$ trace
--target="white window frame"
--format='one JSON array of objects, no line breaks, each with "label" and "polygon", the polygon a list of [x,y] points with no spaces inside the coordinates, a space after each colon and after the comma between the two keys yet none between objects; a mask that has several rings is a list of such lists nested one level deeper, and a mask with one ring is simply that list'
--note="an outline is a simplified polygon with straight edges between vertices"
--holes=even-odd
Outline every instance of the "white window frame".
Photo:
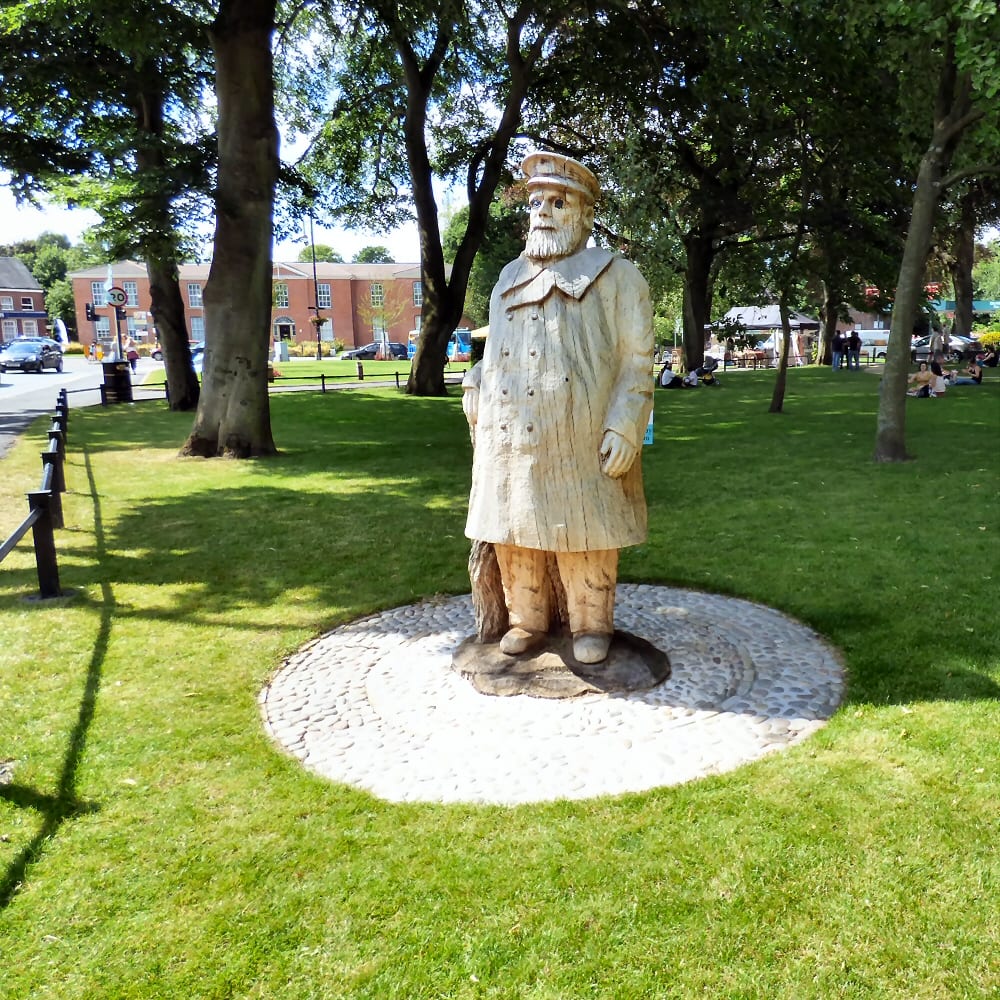
[{"label": "white window frame", "polygon": [[12,296],[0,296],[0,311],[14,311],[13,298]]},{"label": "white window frame", "polygon": [[373,339],[377,342],[388,341],[388,328],[383,317],[379,316],[373,318],[372,322],[373,332]]},{"label": "white window frame", "polygon": [[107,291],[104,287],[103,282],[95,281],[91,283],[91,300],[94,307],[98,308],[107,306]]},{"label": "white window frame", "polygon": [[190,319],[190,327],[191,339],[199,342],[205,340],[205,319],[201,316],[192,316]]},{"label": "white window frame", "polygon": [[38,333],[38,324],[36,319],[22,319],[22,329],[24,334],[28,336],[36,336]]},{"label": "white window frame", "polygon": [[372,282],[370,285],[370,294],[371,306],[374,308],[382,308],[385,304],[385,291],[383,283],[379,282]]},{"label": "white window frame", "polygon": [[35,303],[32,296],[21,296],[21,311],[33,311],[35,308]]},{"label": "white window frame", "polygon": [[194,282],[189,282],[187,286],[188,304],[190,308],[203,308],[202,284]]},{"label": "white window frame", "polygon": [[16,320],[8,319],[4,319],[2,322],[2,335],[4,341],[16,339],[18,331]]},{"label": "white window frame", "polygon": [[287,282],[276,282],[273,286],[273,303],[274,308],[289,309],[289,288]]},{"label": "white window frame", "polygon": [[138,283],[135,281],[122,281],[122,288],[126,295],[126,305],[130,307],[137,308],[139,303],[138,300]]},{"label": "white window frame", "polygon": [[422,286],[422,281],[413,281],[413,305],[417,308],[422,308],[423,301]]},{"label": "white window frame", "polygon": [[332,292],[330,283],[317,283],[316,292],[317,304],[319,308],[332,308]]}]

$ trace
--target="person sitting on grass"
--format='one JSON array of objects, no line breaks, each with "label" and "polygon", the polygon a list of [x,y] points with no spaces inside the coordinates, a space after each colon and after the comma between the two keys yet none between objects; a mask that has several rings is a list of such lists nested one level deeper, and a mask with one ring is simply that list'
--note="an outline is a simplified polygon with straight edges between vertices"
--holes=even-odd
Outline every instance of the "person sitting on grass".
[{"label": "person sitting on grass", "polygon": [[944,396],[948,384],[942,364],[939,360],[932,360],[930,364],[931,373],[933,377],[930,383],[930,396]]},{"label": "person sitting on grass", "polygon": [[908,383],[911,387],[907,392],[908,396],[928,397],[931,393],[930,388],[934,376],[929,367],[927,362],[920,362],[917,372],[910,375],[908,379]]},{"label": "person sitting on grass", "polygon": [[950,384],[954,386],[961,385],[977,385],[981,384],[983,375],[983,369],[978,359],[969,362],[964,372],[954,371],[949,373],[949,378]]}]

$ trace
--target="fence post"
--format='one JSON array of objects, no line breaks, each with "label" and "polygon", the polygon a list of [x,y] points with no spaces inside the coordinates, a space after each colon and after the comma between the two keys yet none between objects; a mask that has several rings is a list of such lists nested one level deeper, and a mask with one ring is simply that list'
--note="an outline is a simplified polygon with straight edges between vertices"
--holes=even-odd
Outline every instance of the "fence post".
[{"label": "fence post", "polygon": [[[48,451],[41,453],[43,468],[43,488],[47,481],[51,487],[48,492],[49,498],[49,509],[53,528],[64,528],[64,520],[61,499],[61,493],[65,491],[62,463],[61,457],[58,452]],[[51,466],[51,472],[46,476],[46,469]]]},{"label": "fence post", "polygon": [[324,393],[326,392],[325,381],[325,374],[321,372],[321,392]]},{"label": "fence post", "polygon": [[29,506],[32,511],[39,511],[40,515],[32,527],[34,548],[40,595],[43,598],[60,597],[62,593],[60,586],[50,502],[53,495],[51,491],[41,490],[27,493]]},{"label": "fence post", "polygon": [[68,433],[68,427],[69,407],[67,394],[65,389],[61,389],[58,394],[56,406],[56,419],[60,424],[64,434]]}]

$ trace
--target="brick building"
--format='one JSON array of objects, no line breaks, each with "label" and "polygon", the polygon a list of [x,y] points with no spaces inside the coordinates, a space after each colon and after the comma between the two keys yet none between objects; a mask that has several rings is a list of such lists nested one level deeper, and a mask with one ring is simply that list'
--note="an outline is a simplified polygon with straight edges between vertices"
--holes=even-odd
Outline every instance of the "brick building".
[{"label": "brick building", "polygon": [[[352,264],[317,262],[315,281],[312,263],[273,263],[271,339],[316,344],[316,327],[310,319],[318,313],[321,319],[320,338],[326,345],[341,339],[348,348],[368,344],[388,333],[388,340],[406,344],[410,331],[421,329],[422,289],[419,264]],[[105,286],[109,268],[101,266],[70,273],[80,340],[85,345],[96,339],[105,344],[112,342],[115,336],[113,311],[107,303]],[[144,264],[124,260],[111,265],[112,281],[127,296],[121,330],[140,343],[155,341],[150,305],[149,282]],[[203,294],[210,268],[209,263],[180,265],[180,286],[190,338],[195,342],[205,339]],[[94,305],[98,317],[96,323],[86,320],[85,305]]]},{"label": "brick building", "polygon": [[13,257],[0,257],[0,342],[12,341],[19,336],[48,336],[48,317],[45,309],[44,291],[21,260]]}]

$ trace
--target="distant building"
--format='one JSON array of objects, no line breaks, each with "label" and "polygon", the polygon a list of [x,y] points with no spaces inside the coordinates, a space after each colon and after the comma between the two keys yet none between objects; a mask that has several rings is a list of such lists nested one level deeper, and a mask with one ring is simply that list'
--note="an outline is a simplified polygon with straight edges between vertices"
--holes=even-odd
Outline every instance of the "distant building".
[{"label": "distant building", "polygon": [[13,340],[20,336],[48,336],[48,317],[45,309],[44,291],[21,260],[13,257],[0,257],[0,339],[4,342]]},{"label": "distant building", "polygon": [[[410,331],[420,329],[423,298],[419,264],[352,264],[317,262],[314,282],[312,263],[274,263],[272,270],[271,340],[316,344],[317,336],[313,316],[320,315],[319,337],[325,344],[340,338],[349,349],[384,338],[406,344]],[[70,273],[80,340],[85,344],[95,339],[108,343],[114,339],[113,311],[106,302],[107,265]],[[126,294],[122,331],[141,343],[155,341],[148,277],[144,263],[123,260],[112,265],[113,284]],[[186,264],[179,267],[181,293],[191,340],[199,341],[205,338],[205,317],[203,295],[209,274],[210,264]],[[88,303],[96,309],[97,322],[87,321],[85,308]]]}]

